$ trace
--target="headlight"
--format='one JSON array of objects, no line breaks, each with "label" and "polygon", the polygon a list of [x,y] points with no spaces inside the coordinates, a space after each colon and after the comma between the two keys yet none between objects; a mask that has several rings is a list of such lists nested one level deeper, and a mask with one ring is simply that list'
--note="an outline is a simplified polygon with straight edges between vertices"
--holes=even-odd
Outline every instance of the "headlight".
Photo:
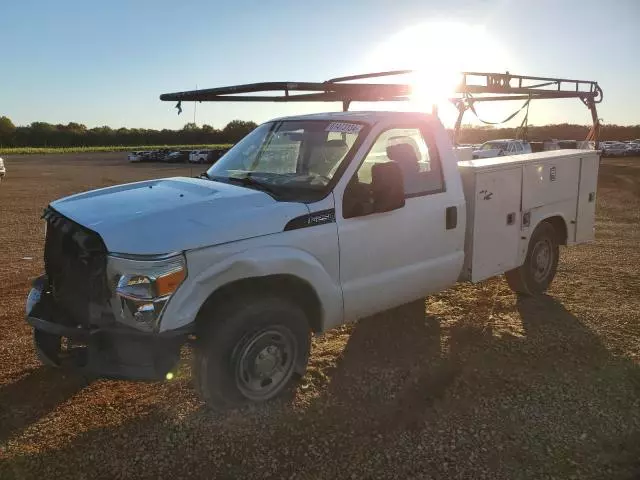
[{"label": "headlight", "polygon": [[157,328],[161,314],[167,302],[187,276],[186,262],[184,256],[180,255],[160,260],[134,260],[116,257],[109,257],[109,266],[110,276],[113,280],[116,305],[113,305],[119,321],[129,324],[137,328],[150,331]]}]

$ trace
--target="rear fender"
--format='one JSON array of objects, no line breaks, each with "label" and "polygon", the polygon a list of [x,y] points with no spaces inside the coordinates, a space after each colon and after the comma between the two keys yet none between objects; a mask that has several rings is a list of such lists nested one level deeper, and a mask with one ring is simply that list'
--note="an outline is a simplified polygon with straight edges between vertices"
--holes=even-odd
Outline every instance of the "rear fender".
[{"label": "rear fender", "polygon": [[[528,227],[523,227],[521,233],[519,245],[519,250],[518,265],[524,264],[529,246],[529,241],[538,225],[543,222],[558,216],[564,223],[567,234],[566,245],[574,244],[575,232],[569,227],[573,225],[570,221],[574,219],[568,219],[565,213],[559,210],[545,211],[546,210],[545,206],[530,211],[530,223]],[[574,200],[571,201],[575,204]]]}]

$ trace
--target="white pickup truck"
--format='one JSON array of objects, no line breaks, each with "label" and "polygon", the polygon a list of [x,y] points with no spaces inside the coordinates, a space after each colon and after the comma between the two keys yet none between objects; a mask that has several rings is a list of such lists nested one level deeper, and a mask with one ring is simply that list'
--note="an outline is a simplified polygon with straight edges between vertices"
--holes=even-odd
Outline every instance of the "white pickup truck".
[{"label": "white pickup truck", "polygon": [[473,152],[472,158],[488,158],[506,155],[511,156],[532,153],[531,145],[526,141],[513,139],[503,139],[501,140],[493,140],[486,142]]},{"label": "white pickup truck", "polygon": [[189,153],[188,160],[190,163],[199,163],[201,164],[206,163],[211,159],[212,153],[210,150],[195,150]]},{"label": "white pickup truck", "polygon": [[103,376],[136,379],[171,377],[184,342],[194,342],[194,383],[208,404],[219,407],[271,399],[306,370],[312,334],[409,302],[464,281],[476,282],[504,273],[512,290],[533,296],[548,289],[558,266],[559,247],[593,240],[599,153],[592,150],[564,150],[457,162],[448,135],[437,117],[428,114],[393,112],[345,112],[289,117],[266,122],[250,133],[199,178],[169,178],[122,185],[81,193],[52,202],[45,211],[46,231],[45,258],[46,275],[36,280],[26,302],[27,320],[32,326],[39,358],[51,365],[71,364]]}]

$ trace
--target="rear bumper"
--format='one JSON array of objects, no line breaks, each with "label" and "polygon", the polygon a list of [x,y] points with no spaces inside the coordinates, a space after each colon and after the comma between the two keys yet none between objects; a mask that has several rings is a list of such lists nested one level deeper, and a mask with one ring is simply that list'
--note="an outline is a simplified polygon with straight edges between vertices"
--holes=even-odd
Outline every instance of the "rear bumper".
[{"label": "rear bumper", "polygon": [[26,322],[34,328],[34,341],[37,352],[42,361],[47,364],[78,369],[90,374],[103,377],[133,380],[158,380],[165,379],[167,374],[174,369],[179,360],[181,346],[187,342],[192,331],[190,327],[159,333],[145,332],[117,324],[90,328],[69,325],[63,318],[59,318],[52,296],[43,290],[43,281],[35,281],[30,295],[34,295],[34,289],[39,299],[27,313]]}]

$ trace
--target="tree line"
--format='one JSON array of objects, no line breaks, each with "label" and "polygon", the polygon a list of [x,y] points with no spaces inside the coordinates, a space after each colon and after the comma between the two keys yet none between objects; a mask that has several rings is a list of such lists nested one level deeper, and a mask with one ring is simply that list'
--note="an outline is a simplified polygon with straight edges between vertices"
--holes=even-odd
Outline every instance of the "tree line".
[{"label": "tree line", "polygon": [[[539,126],[528,126],[526,138],[530,141],[543,141],[552,139],[567,140],[585,140],[591,127],[582,125],[564,123]],[[460,129],[457,142],[476,144],[491,140],[506,138],[517,138],[517,128],[497,128],[489,126],[474,127],[470,126],[465,126]],[[633,125],[627,126],[611,124],[606,124],[600,126],[600,140],[622,141],[640,139],[640,125]]]},{"label": "tree line", "polygon": [[[80,123],[54,124],[43,122],[34,122],[27,126],[15,126],[7,116],[0,116],[0,147],[71,147],[94,146],[121,146],[207,144],[234,144],[256,127],[256,123],[249,121],[233,120],[220,130],[206,124],[199,126],[194,123],[188,123],[180,130],[161,129],[119,128],[115,129],[108,126],[89,128]],[[590,127],[574,124],[556,124],[541,126],[528,126],[527,138],[532,141],[541,141],[553,138],[567,140],[584,140]],[[503,138],[516,138],[516,128],[504,128],[463,126],[458,137],[458,143],[481,143],[488,140]],[[601,140],[623,140],[640,139],[640,125],[624,126],[607,124],[601,127]]]},{"label": "tree line", "polygon": [[0,147],[72,147],[95,146],[126,146],[159,145],[231,144],[235,143],[256,127],[256,123],[250,121],[234,120],[230,122],[222,129],[218,129],[206,124],[198,126],[194,123],[188,123],[180,130],[161,129],[163,130],[135,128],[119,128],[115,129],[108,126],[89,128],[82,124],[74,122],[70,122],[66,124],[52,124],[44,122],[34,122],[27,126],[15,126],[7,116],[1,116],[0,121]]}]

